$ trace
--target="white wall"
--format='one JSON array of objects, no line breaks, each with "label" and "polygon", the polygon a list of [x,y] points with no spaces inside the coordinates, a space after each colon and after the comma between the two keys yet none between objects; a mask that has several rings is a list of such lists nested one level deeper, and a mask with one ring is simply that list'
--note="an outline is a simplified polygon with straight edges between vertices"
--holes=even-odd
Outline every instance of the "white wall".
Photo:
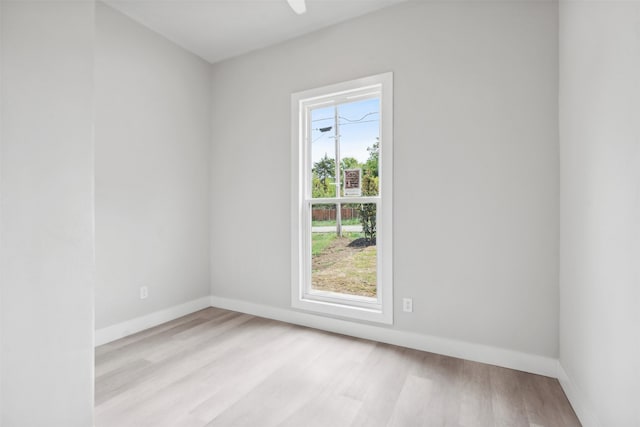
[{"label": "white wall", "polygon": [[[100,2],[97,6],[96,27],[96,254],[97,260],[96,305],[96,328],[102,328],[209,295],[209,173],[211,109],[209,64]],[[149,287],[149,299],[139,300],[140,286]]]},{"label": "white wall", "polygon": [[94,2],[59,1],[51,2],[2,1],[2,55],[1,106],[2,111],[0,256],[2,345],[1,350],[2,425],[26,427],[37,426],[84,427],[92,425],[93,391],[93,282],[94,278],[92,98]]},{"label": "white wall", "polygon": [[[395,328],[557,358],[558,283],[557,28],[557,6],[550,2],[410,2],[272,47],[213,65],[212,241],[211,271],[213,295],[286,309],[290,306],[290,152],[290,93],[386,71],[394,71],[395,119],[395,183],[394,202]],[[413,297],[414,311],[411,315],[400,310],[400,298]]]},{"label": "white wall", "polygon": [[563,382],[568,395],[585,426],[640,426],[640,220],[640,4],[636,2],[564,2],[560,3],[560,90],[561,205],[560,360],[566,376]]}]

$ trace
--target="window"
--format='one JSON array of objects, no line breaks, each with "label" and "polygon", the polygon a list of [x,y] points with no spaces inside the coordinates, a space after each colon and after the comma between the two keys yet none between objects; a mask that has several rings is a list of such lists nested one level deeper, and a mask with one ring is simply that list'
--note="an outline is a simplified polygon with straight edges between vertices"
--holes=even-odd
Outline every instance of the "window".
[{"label": "window", "polygon": [[392,73],[378,75],[292,94],[292,307],[330,315],[391,324],[393,320],[392,287],[392,94]]}]

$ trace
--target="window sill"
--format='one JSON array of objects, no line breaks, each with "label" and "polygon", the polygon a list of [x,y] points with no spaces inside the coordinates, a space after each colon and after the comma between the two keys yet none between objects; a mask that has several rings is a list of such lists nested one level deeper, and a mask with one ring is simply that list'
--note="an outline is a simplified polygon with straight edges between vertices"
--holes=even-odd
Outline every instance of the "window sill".
[{"label": "window sill", "polygon": [[349,300],[339,301],[328,301],[324,299],[315,298],[312,294],[292,300],[292,305],[294,308],[315,313],[344,318],[378,323],[389,324],[393,324],[393,317],[391,312],[385,313],[379,304],[351,304]]}]

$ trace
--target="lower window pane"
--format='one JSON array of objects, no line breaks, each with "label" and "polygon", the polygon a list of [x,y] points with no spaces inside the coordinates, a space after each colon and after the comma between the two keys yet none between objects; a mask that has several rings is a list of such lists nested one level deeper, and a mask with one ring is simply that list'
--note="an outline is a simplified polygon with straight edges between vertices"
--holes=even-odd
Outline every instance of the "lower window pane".
[{"label": "lower window pane", "polygon": [[312,207],[312,244],[311,251],[312,263],[311,286],[312,291],[321,291],[375,298],[377,293],[376,203],[366,204],[342,204],[339,212],[336,204],[317,204]]}]

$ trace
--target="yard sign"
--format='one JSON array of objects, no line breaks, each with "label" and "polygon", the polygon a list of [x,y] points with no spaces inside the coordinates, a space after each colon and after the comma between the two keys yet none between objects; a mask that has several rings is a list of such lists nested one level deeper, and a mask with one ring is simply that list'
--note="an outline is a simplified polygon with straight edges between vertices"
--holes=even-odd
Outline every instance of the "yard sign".
[{"label": "yard sign", "polygon": [[354,196],[361,197],[361,181],[362,169],[344,169],[344,196]]}]

